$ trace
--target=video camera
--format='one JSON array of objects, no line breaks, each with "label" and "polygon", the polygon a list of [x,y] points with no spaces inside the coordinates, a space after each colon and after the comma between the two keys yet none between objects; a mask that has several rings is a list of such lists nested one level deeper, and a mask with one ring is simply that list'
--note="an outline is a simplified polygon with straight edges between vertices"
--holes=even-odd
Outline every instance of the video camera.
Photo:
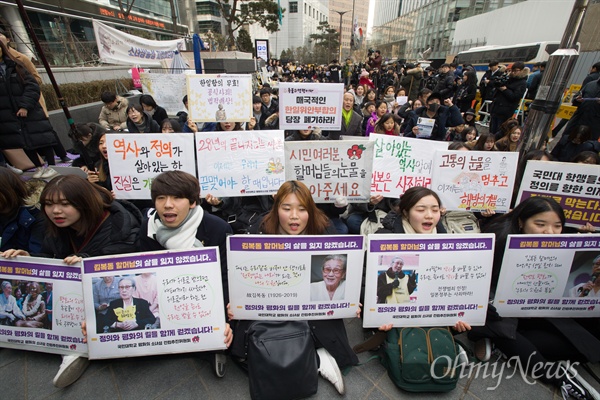
[{"label": "video camera", "polygon": [[494,87],[498,88],[501,87],[506,86],[510,78],[508,74],[504,74],[494,77],[492,82]]}]

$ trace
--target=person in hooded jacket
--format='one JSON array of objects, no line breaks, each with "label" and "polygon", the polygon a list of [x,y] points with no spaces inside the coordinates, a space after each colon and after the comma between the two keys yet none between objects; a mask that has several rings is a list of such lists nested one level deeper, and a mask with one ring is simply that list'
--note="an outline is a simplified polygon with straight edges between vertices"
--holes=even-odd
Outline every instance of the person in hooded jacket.
[{"label": "person in hooded jacket", "polygon": [[413,101],[417,99],[423,78],[423,70],[420,66],[409,63],[404,70],[404,74],[400,80],[400,84],[402,87],[407,88],[407,95],[409,101]]},{"label": "person in hooded jacket", "polygon": [[0,121],[2,128],[0,135],[0,149],[23,149],[38,170],[34,174],[34,178],[45,178],[50,179],[58,173],[51,168],[43,166],[38,154],[45,156],[50,163],[54,163],[54,153],[52,147],[56,142],[52,127],[39,102],[41,93],[40,87],[35,79],[23,65],[13,59],[6,45],[0,41]]}]

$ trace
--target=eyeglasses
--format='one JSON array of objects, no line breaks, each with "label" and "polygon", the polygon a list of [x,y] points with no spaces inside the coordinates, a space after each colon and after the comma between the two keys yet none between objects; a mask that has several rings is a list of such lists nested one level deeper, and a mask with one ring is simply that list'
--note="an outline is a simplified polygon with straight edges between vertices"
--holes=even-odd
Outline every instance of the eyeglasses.
[{"label": "eyeglasses", "polygon": [[331,273],[335,274],[336,276],[340,276],[343,272],[345,270],[338,268],[333,268],[335,269],[329,268],[325,268],[324,267],[323,272],[328,275]]},{"label": "eyeglasses", "polygon": [[132,288],[132,285],[128,285],[124,286],[118,286],[119,290],[128,290]]}]

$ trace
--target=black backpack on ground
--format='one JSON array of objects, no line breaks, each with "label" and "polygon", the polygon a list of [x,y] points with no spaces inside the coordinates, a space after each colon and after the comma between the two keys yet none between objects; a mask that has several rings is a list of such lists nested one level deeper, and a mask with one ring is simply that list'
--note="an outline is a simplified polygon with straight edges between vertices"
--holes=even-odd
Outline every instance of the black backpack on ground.
[{"label": "black backpack on ground", "polygon": [[317,355],[314,342],[309,325],[306,321],[254,321],[246,331],[246,349],[250,391],[251,398],[257,400],[289,400],[309,397],[317,392],[318,380]]}]

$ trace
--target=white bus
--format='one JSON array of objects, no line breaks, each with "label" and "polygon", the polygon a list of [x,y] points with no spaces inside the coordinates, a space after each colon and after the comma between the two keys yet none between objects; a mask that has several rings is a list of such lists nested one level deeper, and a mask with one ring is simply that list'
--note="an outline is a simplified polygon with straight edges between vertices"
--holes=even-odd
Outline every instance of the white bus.
[{"label": "white bus", "polygon": [[488,69],[489,62],[494,61],[507,65],[519,61],[524,62],[527,67],[531,68],[535,63],[540,62],[547,61],[552,53],[559,48],[560,42],[556,41],[549,41],[545,42],[541,42],[525,44],[518,44],[506,46],[499,46],[491,45],[487,46],[475,47],[465,51],[459,52],[453,61],[459,65],[468,64],[472,64],[477,72],[479,77]]}]

